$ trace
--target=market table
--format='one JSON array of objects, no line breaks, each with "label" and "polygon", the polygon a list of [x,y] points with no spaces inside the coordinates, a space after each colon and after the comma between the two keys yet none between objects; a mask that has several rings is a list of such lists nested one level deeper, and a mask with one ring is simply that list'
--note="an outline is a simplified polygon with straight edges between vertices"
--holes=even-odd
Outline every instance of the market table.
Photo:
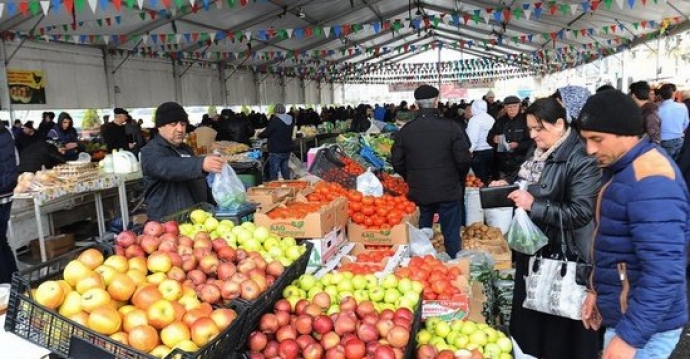
[{"label": "market table", "polygon": [[3,356],[4,358],[21,359],[39,359],[44,357],[50,353],[50,351],[34,344],[10,332],[6,332],[4,329],[6,314],[2,314],[0,317],[0,324],[3,328],[0,332],[0,347],[7,351]]}]

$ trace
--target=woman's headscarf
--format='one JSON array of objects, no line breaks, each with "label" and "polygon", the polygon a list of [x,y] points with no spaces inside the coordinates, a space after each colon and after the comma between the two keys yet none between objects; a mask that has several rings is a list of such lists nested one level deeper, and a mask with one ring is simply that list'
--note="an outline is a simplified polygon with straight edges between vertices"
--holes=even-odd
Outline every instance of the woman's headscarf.
[{"label": "woman's headscarf", "polygon": [[558,88],[558,91],[564,104],[566,109],[567,119],[568,123],[570,123],[578,118],[581,110],[589,96],[591,96],[591,92],[583,86],[569,86]]}]

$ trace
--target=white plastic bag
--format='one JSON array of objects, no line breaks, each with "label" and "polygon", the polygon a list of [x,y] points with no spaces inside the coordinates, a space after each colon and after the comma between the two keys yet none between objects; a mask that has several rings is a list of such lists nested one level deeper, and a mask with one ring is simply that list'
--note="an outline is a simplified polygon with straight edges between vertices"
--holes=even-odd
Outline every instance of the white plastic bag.
[{"label": "white plastic bag", "polygon": [[407,223],[409,235],[410,250],[413,256],[435,255],[436,251],[431,242],[431,238],[433,237],[434,233],[431,228],[424,228],[420,229],[414,226],[409,223]]},{"label": "white plastic bag", "polygon": [[372,196],[379,197],[383,195],[383,187],[380,181],[376,176],[369,167],[366,172],[362,174],[357,177],[356,186],[357,190],[363,194]]},{"label": "white plastic bag", "polygon": [[216,174],[211,187],[213,196],[219,208],[223,210],[233,211],[238,209],[247,202],[245,188],[243,184],[230,165],[226,163],[224,164],[220,174]]},{"label": "white plastic bag", "polygon": [[500,228],[502,233],[505,235],[509,229],[513,216],[513,207],[498,207],[496,208],[490,208],[484,209],[484,213],[485,221],[488,226],[496,227]]}]

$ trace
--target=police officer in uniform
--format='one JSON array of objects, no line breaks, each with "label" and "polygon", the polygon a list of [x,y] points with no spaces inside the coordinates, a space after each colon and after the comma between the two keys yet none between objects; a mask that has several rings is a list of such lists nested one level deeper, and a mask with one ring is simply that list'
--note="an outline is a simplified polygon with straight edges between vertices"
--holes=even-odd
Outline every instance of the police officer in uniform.
[{"label": "police officer in uniform", "polygon": [[464,215],[464,181],[469,169],[471,161],[469,139],[458,123],[442,116],[437,108],[439,92],[435,87],[423,85],[415,90],[414,94],[419,110],[416,118],[405,125],[396,135],[392,151],[392,163],[395,171],[405,179],[410,186],[409,198],[420,207],[420,228],[431,228],[434,214],[438,213],[447,253],[453,258],[461,248],[460,233]]},{"label": "police officer in uniform", "polygon": [[505,115],[498,119],[488,134],[487,142],[494,147],[495,151],[494,160],[494,173],[493,177],[495,180],[509,178],[513,177],[523,162],[527,153],[533,142],[530,137],[526,122],[525,116],[521,109],[521,100],[516,96],[509,96],[504,99]]}]

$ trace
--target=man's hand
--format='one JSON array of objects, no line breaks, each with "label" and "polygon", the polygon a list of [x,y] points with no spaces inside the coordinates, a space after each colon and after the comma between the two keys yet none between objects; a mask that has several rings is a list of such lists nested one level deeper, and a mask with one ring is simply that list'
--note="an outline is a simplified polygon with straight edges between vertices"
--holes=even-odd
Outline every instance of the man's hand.
[{"label": "man's hand", "polygon": [[222,157],[210,155],[204,159],[202,168],[204,172],[211,173],[220,173],[223,165],[226,163],[226,160]]},{"label": "man's hand", "polygon": [[596,294],[592,293],[587,293],[585,300],[582,306],[582,322],[586,329],[597,330],[600,328],[601,322],[601,317],[596,306]]},{"label": "man's hand", "polygon": [[534,201],[534,197],[528,192],[524,190],[515,190],[508,195],[509,199],[513,200],[516,206],[523,209],[527,211],[531,211],[531,207]]},{"label": "man's hand", "polygon": [[634,359],[636,352],[636,348],[632,347],[619,337],[615,336],[604,350],[602,357],[602,359]]}]

